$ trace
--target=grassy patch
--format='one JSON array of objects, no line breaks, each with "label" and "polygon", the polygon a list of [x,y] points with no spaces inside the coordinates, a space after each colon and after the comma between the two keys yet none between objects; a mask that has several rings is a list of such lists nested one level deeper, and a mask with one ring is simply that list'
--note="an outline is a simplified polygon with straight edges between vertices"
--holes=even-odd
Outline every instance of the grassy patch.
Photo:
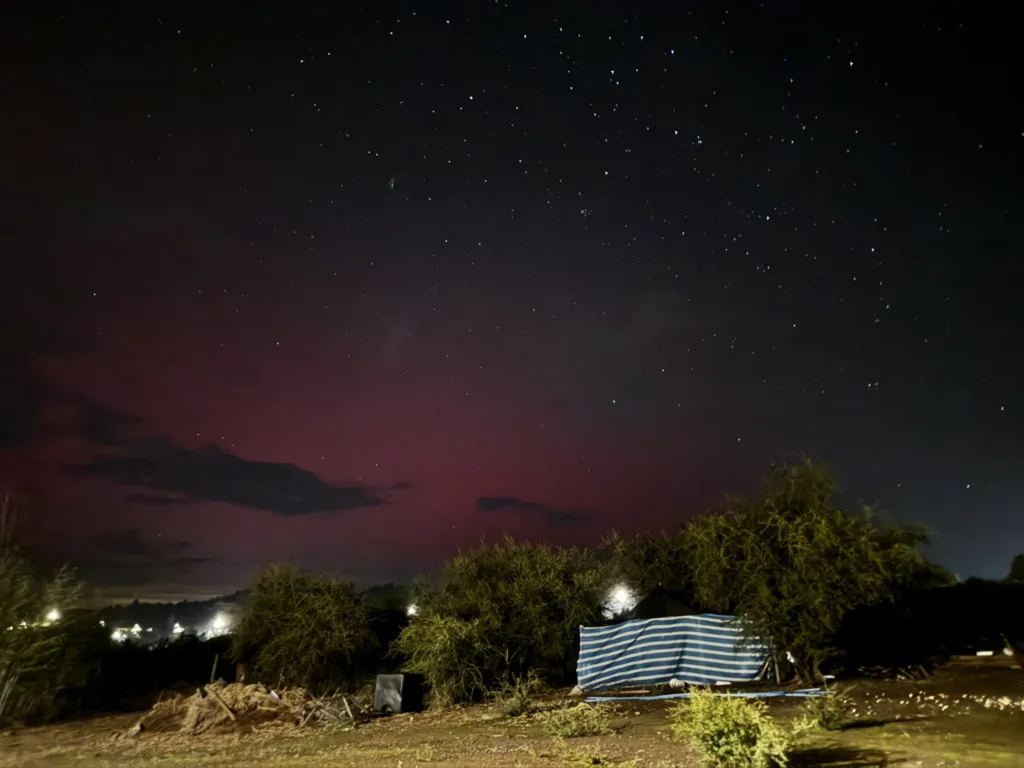
[{"label": "grassy patch", "polygon": [[538,713],[537,718],[546,734],[559,738],[574,738],[609,734],[613,732],[608,711],[603,707],[582,703],[572,707]]}]

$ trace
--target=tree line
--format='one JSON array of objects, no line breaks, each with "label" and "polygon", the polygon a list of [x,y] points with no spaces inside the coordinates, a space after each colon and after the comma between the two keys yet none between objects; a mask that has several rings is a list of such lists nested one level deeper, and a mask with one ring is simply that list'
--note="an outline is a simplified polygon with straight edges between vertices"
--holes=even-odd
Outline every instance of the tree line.
[{"label": "tree line", "polygon": [[[249,680],[321,691],[366,680],[381,671],[406,671],[423,675],[437,704],[472,702],[503,690],[524,689],[541,680],[554,686],[574,683],[579,626],[601,623],[612,586],[624,584],[639,596],[661,586],[697,610],[739,615],[752,635],[768,642],[777,655],[792,659],[793,674],[810,684],[844,661],[844,622],[866,609],[895,604],[903,595],[956,582],[950,573],[926,560],[920,550],[927,533],[917,526],[884,524],[870,507],[849,511],[839,507],[837,482],[826,468],[807,460],[773,467],[760,494],[753,498],[731,497],[670,533],[624,538],[612,533],[596,548],[565,548],[508,539],[461,553],[418,581],[406,602],[370,600],[341,578],[276,566],[259,570],[245,596],[227,660]],[[92,614],[80,613],[55,622],[44,620],[51,605],[71,606],[80,586],[69,568],[43,579],[11,538],[11,506],[0,510],[0,722],[30,719],[52,711],[60,693],[113,672],[109,636]],[[1017,557],[1006,582],[1024,582],[1024,556]]]},{"label": "tree line", "polygon": [[[459,554],[443,565],[439,574],[421,579],[412,596],[414,612],[386,644],[374,633],[371,618],[358,606],[352,586],[276,567],[258,575],[236,633],[236,653],[265,679],[288,678],[310,687],[320,687],[373,646],[406,671],[423,675],[437,703],[470,702],[538,677],[555,686],[574,681],[579,626],[600,622],[610,587],[624,583],[641,596],[658,586],[685,597],[696,609],[741,616],[750,632],[793,660],[794,673],[807,684],[822,679],[823,667],[842,656],[835,639],[845,616],[859,607],[893,600],[906,590],[952,583],[952,575],[924,559],[919,547],[927,541],[926,531],[914,526],[882,525],[870,507],[851,512],[837,506],[838,485],[828,469],[807,460],[773,467],[759,498],[728,497],[719,507],[698,516],[673,533],[626,539],[612,533],[598,548],[563,548],[508,539]],[[332,609],[318,607],[322,590],[330,590]],[[296,668],[299,651],[310,662]]]}]

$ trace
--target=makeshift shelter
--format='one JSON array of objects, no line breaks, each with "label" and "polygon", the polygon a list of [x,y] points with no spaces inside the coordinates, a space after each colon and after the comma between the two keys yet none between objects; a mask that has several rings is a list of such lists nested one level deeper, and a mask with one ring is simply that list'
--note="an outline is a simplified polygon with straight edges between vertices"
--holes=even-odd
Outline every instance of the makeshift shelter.
[{"label": "makeshift shelter", "polygon": [[702,685],[724,682],[747,682],[760,679],[767,668],[770,655],[768,645],[746,637],[740,620],[733,616],[705,613],[631,620],[603,627],[580,627],[580,649],[577,665],[578,688],[584,693],[640,685],[666,685],[673,681]]}]

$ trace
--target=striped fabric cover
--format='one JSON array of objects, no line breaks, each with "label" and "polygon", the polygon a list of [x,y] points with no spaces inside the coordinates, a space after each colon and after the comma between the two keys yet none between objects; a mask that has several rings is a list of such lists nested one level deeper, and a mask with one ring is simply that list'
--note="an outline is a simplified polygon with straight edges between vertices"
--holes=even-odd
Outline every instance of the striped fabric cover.
[{"label": "striped fabric cover", "polygon": [[580,627],[580,651],[577,666],[578,687],[584,692],[605,690],[640,684],[667,684],[674,678],[690,684],[713,684],[718,681],[743,682],[759,679],[769,659],[769,649],[763,644],[746,639],[736,617],[713,614],[695,615],[631,621],[608,627]]}]

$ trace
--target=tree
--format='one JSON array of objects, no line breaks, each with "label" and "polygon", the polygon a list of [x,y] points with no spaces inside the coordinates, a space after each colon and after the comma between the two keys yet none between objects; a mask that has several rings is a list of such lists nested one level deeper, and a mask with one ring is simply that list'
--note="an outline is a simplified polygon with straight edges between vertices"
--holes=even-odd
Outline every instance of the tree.
[{"label": "tree", "polygon": [[355,666],[365,652],[374,646],[375,640],[366,611],[355,595],[352,585],[330,576],[312,576],[290,567],[271,566],[258,572],[245,602],[233,641],[232,654],[236,661],[250,665],[254,676],[268,683],[298,685],[319,691],[340,679],[353,679]]},{"label": "tree", "polygon": [[74,654],[70,653],[71,641],[68,621],[61,621],[60,614],[72,607],[80,591],[80,585],[72,569],[64,566],[48,579],[39,577],[31,562],[16,547],[13,536],[18,500],[12,493],[0,492],[0,723],[21,720],[47,712],[72,672]]},{"label": "tree", "polygon": [[1013,558],[1009,573],[1005,580],[1008,583],[1017,583],[1024,584],[1024,554],[1018,554]]},{"label": "tree", "polygon": [[662,533],[658,535],[643,535],[630,539],[622,539],[615,533],[604,541],[603,548],[610,553],[611,568],[616,580],[624,581],[632,587],[638,595],[645,595],[660,586],[671,592],[691,595],[693,591],[693,578],[686,537],[680,534],[673,536]]},{"label": "tree", "polygon": [[532,671],[540,672],[549,682],[563,682],[572,675],[578,644],[578,627],[599,619],[604,572],[587,551],[523,543],[507,538],[501,545],[483,545],[444,564],[438,588],[420,587],[416,600],[417,612],[395,643],[395,651],[407,658],[406,669],[422,674],[440,698],[454,701],[471,700],[491,688],[525,678]]},{"label": "tree", "polygon": [[728,499],[721,510],[697,519],[685,528],[696,594],[700,602],[715,611],[736,613],[749,622],[751,633],[769,642],[778,653],[790,652],[799,676],[805,683],[821,678],[820,665],[838,652],[831,642],[844,616],[855,607],[891,598],[929,567],[916,548],[926,539],[919,529],[875,526],[869,507],[856,516],[836,507],[833,500],[840,488],[825,468],[808,462],[773,468],[761,500]]}]

